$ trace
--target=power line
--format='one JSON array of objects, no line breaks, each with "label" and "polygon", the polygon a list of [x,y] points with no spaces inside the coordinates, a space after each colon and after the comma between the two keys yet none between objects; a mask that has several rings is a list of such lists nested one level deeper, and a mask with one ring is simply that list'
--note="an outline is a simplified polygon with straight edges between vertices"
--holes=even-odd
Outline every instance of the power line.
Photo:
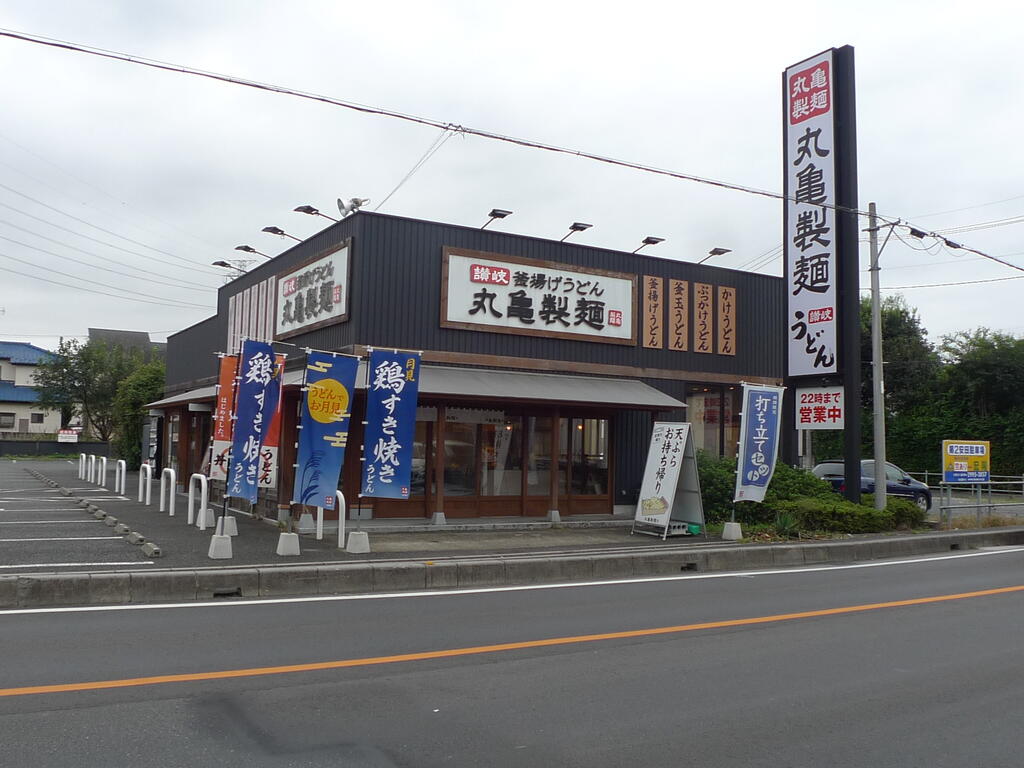
[{"label": "power line", "polygon": [[[955,286],[980,284],[1006,281],[1024,279],[1024,274],[1004,277],[985,279],[962,281],[942,283],[882,287],[881,290],[893,291],[896,290],[905,290],[923,288],[931,288]],[[870,291],[870,288],[861,288],[860,291]]]},{"label": "power line", "polygon": [[104,228],[69,213],[39,200],[4,184],[0,183],[1,188],[50,210],[105,233],[142,247],[147,248],[155,252],[199,266],[207,266],[199,262],[171,253]]},{"label": "power line", "polygon": [[[38,233],[5,220],[0,219],[0,223],[7,226],[59,246],[85,254],[111,263],[120,265],[140,272],[144,275],[152,274],[150,270],[124,263],[101,255],[63,242]],[[196,287],[188,284],[183,281],[177,281],[182,283],[179,287],[188,288],[191,290],[203,290],[202,288],[196,289]],[[176,281],[178,279],[167,275],[162,275]],[[17,242],[7,238],[3,238],[13,242]]]},{"label": "power line", "polygon": [[106,271],[125,278],[138,280],[144,279],[152,283],[163,285],[178,289],[185,289],[202,292],[208,294],[210,288],[182,285],[156,279],[146,274],[144,270],[138,269],[144,274],[139,276],[131,275],[113,269],[61,254],[0,235],[0,239],[39,252],[88,267],[89,269]]},{"label": "power line", "polygon": [[386,196],[381,201],[373,210],[378,211],[430,158],[455,134],[444,128],[440,135],[435,138],[431,145],[413,166],[410,170]]},{"label": "power line", "polygon": [[[183,305],[163,302],[145,300],[128,296],[121,296],[114,294],[65,283],[22,272],[5,267],[0,267],[1,271],[68,288],[73,290],[108,296],[123,300],[134,301],[145,304],[165,306],[181,309]],[[208,311],[211,307],[202,307]]]},{"label": "power line", "polygon": [[[157,296],[132,290],[131,292],[137,295],[159,300],[175,301],[178,306],[207,309],[209,305],[204,305],[181,301],[169,300],[165,297]],[[106,286],[107,284],[86,278],[55,270],[51,270],[53,273],[79,281],[102,286]],[[15,257],[8,254],[0,253],[0,257],[6,258],[19,263],[38,268],[38,264]],[[114,288],[114,290],[128,290],[122,289]]]},{"label": "power line", "polygon": [[921,215],[914,216],[915,219],[921,219],[931,217],[981,208],[1021,199],[1024,199],[1024,195],[1020,195],[995,201],[954,209]]},{"label": "power line", "polygon": [[[146,259],[152,259],[152,256],[101,240],[55,223],[17,208],[6,203],[0,202],[0,207],[6,208],[34,220],[68,233],[95,243]],[[212,275],[220,275],[212,270],[196,270],[194,265],[198,262],[182,259],[189,262],[188,269]],[[183,257],[174,257],[181,259]]]}]

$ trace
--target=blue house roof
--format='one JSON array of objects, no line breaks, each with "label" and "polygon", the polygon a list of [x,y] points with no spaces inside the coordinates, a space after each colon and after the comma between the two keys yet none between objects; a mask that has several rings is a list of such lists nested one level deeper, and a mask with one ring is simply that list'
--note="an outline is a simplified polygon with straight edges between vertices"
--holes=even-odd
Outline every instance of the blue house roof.
[{"label": "blue house roof", "polygon": [[20,342],[10,342],[0,341],[0,359],[7,359],[13,364],[24,364],[37,365],[41,362],[54,358],[53,353],[28,343]]},{"label": "blue house roof", "polygon": [[39,397],[38,393],[34,388],[26,386],[17,386],[10,382],[0,382],[0,403],[7,402],[33,403],[38,401]]}]

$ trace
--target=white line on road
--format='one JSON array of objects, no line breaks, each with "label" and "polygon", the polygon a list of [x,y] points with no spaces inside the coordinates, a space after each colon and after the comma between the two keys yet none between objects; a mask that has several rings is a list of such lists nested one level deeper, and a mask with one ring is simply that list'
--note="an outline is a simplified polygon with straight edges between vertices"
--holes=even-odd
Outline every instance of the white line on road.
[{"label": "white line on road", "polygon": [[44,542],[53,541],[87,541],[92,540],[115,541],[123,541],[122,536],[112,535],[107,536],[79,537],[61,537],[39,538],[0,538],[0,543]]},{"label": "white line on road", "polygon": [[16,509],[11,509],[4,507],[0,508],[0,512],[26,513],[33,512],[49,513],[52,512],[84,512],[85,508],[81,507],[69,508],[50,508],[34,509],[30,508]]},{"label": "white line on road", "polygon": [[36,568],[55,568],[78,567],[99,567],[118,566],[141,565],[153,565],[156,561],[130,561],[126,562],[94,562],[62,563],[19,564],[15,565],[0,565],[0,569],[10,569],[21,568],[25,569]]},{"label": "white line on road", "polygon": [[759,576],[789,575],[904,565],[918,565],[951,560],[1021,553],[1024,547],[1009,547],[955,555],[944,555],[914,559],[882,561],[842,565],[701,574],[681,576],[651,577],[596,581],[497,587],[344,595],[259,599],[231,601],[205,601],[127,605],[112,605],[0,610],[0,615],[116,611],[218,607],[254,606],[301,603],[447,597],[453,597],[493,593],[600,587],[634,584]]},{"label": "white line on road", "polygon": [[38,521],[34,520],[12,521],[0,521],[0,525],[30,525],[53,524],[66,524],[89,523],[103,523],[106,521],[95,519],[84,519],[80,520],[44,520]]}]

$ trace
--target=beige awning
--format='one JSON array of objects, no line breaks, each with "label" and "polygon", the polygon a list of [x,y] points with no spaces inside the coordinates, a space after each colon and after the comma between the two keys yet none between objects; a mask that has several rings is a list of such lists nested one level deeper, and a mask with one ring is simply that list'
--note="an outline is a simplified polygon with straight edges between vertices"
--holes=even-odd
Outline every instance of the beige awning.
[{"label": "beige awning", "polygon": [[[444,396],[455,398],[481,398],[505,401],[529,401],[609,406],[619,408],[666,410],[686,408],[684,403],[638,380],[473,368],[466,368],[423,365],[419,390],[421,395]],[[171,396],[147,405],[151,409],[215,399],[216,387],[211,385]],[[302,385],[303,370],[285,372],[284,386],[289,387]],[[366,389],[366,363],[361,361],[356,388]]]}]

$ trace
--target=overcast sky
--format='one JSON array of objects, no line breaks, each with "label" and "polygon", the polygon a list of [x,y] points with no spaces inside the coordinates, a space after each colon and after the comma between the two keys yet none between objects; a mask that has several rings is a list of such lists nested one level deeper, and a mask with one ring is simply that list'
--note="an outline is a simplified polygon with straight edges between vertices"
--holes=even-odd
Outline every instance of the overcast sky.
[{"label": "overcast sky", "polygon": [[[381,3],[216,1],[47,2],[7,0],[0,9],[0,27],[284,86],[762,189],[781,191],[781,70],[830,46],[851,45],[856,49],[860,206],[876,201],[880,212],[934,231],[995,222],[996,226],[950,232],[950,239],[1024,266],[1024,76],[1019,58],[1024,12],[1011,2],[790,3],[400,2]],[[53,349],[59,336],[84,336],[88,327],[146,330],[159,340],[212,314],[222,271],[209,262],[243,256],[232,249],[242,243],[276,255],[292,242],[259,232],[269,224],[304,238],[328,222],[291,211],[303,203],[334,214],[336,197],[368,197],[373,211],[441,135],[439,130],[304,100],[0,38],[0,286],[0,339],[29,341]],[[630,252],[649,234],[667,239],[650,253],[695,262],[715,246],[732,249],[717,264],[781,275],[782,202],[458,134],[452,137],[379,209],[387,213],[479,227],[492,207],[512,209],[515,215],[492,226],[516,233],[559,239],[574,220],[595,225],[573,240]],[[902,290],[935,342],[943,334],[984,326],[1022,335],[1021,281]],[[1023,277],[1024,273],[957,251],[892,240],[882,254],[883,288]]]}]

